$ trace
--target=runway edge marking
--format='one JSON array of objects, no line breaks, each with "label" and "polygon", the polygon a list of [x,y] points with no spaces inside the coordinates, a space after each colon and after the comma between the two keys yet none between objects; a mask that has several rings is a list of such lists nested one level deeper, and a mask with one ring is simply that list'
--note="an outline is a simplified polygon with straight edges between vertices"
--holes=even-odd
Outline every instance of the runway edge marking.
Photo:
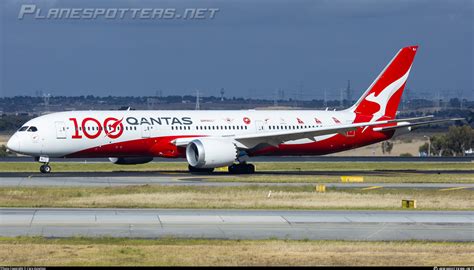
[{"label": "runway edge marking", "polygon": [[469,187],[454,187],[450,188],[441,189],[438,191],[448,191],[457,190],[466,189]]},{"label": "runway edge marking", "polygon": [[382,186],[372,186],[370,187],[363,188],[360,190],[368,190],[381,189],[384,187]]}]

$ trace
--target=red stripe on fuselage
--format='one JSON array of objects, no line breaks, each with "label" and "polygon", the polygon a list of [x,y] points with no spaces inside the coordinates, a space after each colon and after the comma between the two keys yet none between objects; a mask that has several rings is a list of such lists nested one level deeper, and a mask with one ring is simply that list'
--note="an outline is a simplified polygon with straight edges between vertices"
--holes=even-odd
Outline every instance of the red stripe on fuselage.
[{"label": "red stripe on fuselage", "polygon": [[173,144],[172,141],[179,138],[184,138],[203,137],[202,135],[190,136],[169,136],[161,137],[145,138],[108,144],[94,147],[70,154],[66,155],[65,157],[83,158],[88,157],[132,157],[145,156],[164,157],[175,158],[185,155],[185,148],[180,148]]},{"label": "red stripe on fuselage", "polygon": [[[363,128],[358,128],[355,132],[355,136],[351,136],[347,137],[339,134],[324,140],[302,144],[282,144],[277,147],[266,147],[253,151],[248,152],[250,156],[267,155],[323,155],[347,150],[390,139],[393,135],[394,131],[374,132],[371,127],[363,131]],[[171,142],[179,138],[192,138],[205,137],[201,135],[189,136],[170,136],[150,138],[144,138],[94,147],[64,156],[67,157],[79,157],[83,158],[104,157],[127,157],[148,156],[174,158],[185,157],[185,147],[178,147]]]},{"label": "red stripe on fuselage", "polygon": [[277,147],[265,147],[249,154],[250,156],[269,155],[324,155],[348,150],[368,145],[389,139],[394,135],[394,131],[374,132],[370,127],[363,132],[363,128],[358,128],[355,132],[355,136],[346,136],[339,134],[324,140],[303,144],[282,144]]}]

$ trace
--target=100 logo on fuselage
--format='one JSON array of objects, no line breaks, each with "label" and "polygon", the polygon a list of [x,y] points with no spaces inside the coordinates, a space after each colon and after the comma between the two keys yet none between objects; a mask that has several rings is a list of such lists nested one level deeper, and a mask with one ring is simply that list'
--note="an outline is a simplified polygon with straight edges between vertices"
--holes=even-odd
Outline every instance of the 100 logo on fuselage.
[{"label": "100 logo on fuselage", "polygon": [[[80,139],[84,137],[80,134],[81,130],[85,138],[94,139],[100,136],[103,130],[106,136],[112,139],[117,139],[123,134],[124,128],[122,121],[124,120],[111,117],[107,117],[102,123],[94,117],[87,117],[82,120],[80,126],[77,118],[68,118],[73,123],[75,131],[71,139]],[[133,117],[127,117],[126,122],[130,125],[134,126],[139,125],[191,125],[192,121],[190,117],[184,117],[180,118],[174,117],[159,117],[155,118],[151,117],[148,118],[144,117],[139,118]]]}]

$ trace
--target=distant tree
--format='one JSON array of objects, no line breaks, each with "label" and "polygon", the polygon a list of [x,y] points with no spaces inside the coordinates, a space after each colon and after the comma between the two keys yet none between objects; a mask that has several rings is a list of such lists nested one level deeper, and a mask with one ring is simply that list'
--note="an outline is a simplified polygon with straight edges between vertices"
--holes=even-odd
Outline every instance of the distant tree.
[{"label": "distant tree", "polygon": [[9,155],[9,153],[8,153],[5,145],[1,145],[0,148],[0,157],[5,157]]},{"label": "distant tree", "polygon": [[[431,151],[432,155],[443,156],[461,156],[465,155],[465,151],[469,149],[474,148],[474,130],[469,125],[459,126],[460,127],[454,126],[450,127],[448,133],[441,135],[435,135],[430,138],[431,144]],[[421,145],[419,149],[421,153],[423,149],[428,153],[428,145],[426,142],[425,145]]]},{"label": "distant tree", "polygon": [[462,155],[461,156],[465,155],[465,151],[469,149],[474,147],[474,130],[468,125],[458,127],[454,126],[450,127],[448,133],[446,134],[447,144],[447,148],[449,148],[454,156]]},{"label": "distant tree", "polygon": [[431,142],[431,151],[432,155],[443,156],[448,156],[452,155],[450,149],[449,149],[447,140],[446,135],[442,134],[444,135],[435,135],[430,138]]},{"label": "distant tree", "polygon": [[4,116],[0,117],[0,132],[10,132],[15,130],[19,128],[23,124],[35,116],[23,115],[6,115],[8,116]]},{"label": "distant tree", "polygon": [[419,147],[419,153],[424,153],[428,154],[429,143],[427,142],[425,143]]},{"label": "distant tree", "polygon": [[393,149],[393,143],[389,141],[383,141],[381,145],[382,149],[382,153],[384,154],[386,153],[390,154],[392,149]]},{"label": "distant tree", "polygon": [[469,112],[471,113],[466,117],[467,122],[472,126],[474,126],[474,111],[473,112]]}]

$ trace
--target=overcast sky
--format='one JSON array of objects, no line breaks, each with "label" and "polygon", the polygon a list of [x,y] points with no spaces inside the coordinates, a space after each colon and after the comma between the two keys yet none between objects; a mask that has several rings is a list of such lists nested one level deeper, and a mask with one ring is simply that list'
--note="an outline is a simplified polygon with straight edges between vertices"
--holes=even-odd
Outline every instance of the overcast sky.
[{"label": "overcast sky", "polygon": [[[473,73],[474,18],[472,0],[435,1],[431,0],[383,1],[378,0],[278,1],[234,0],[230,1],[157,1],[120,0],[116,1],[64,0],[49,1],[5,0],[0,3],[1,29],[1,96],[32,95],[38,90],[55,95],[153,95],[160,90],[164,95],[177,94],[193,94],[198,88],[202,95],[218,95],[221,88],[225,88],[226,96],[252,96],[256,98],[271,98],[278,89],[283,89],[287,97],[295,97],[298,87],[303,86],[303,99],[322,98],[325,88],[329,98],[339,98],[340,89],[344,88],[350,78],[355,97],[365,90],[388,62],[401,47],[418,44],[420,47],[407,85],[416,94],[426,97],[443,96],[449,90],[452,94],[474,99]],[[219,8],[213,19],[191,20],[140,20],[127,18],[123,20],[39,20],[30,15],[19,21],[18,17],[21,4],[34,3],[43,10],[54,8],[174,8],[181,10],[188,8]]]}]

